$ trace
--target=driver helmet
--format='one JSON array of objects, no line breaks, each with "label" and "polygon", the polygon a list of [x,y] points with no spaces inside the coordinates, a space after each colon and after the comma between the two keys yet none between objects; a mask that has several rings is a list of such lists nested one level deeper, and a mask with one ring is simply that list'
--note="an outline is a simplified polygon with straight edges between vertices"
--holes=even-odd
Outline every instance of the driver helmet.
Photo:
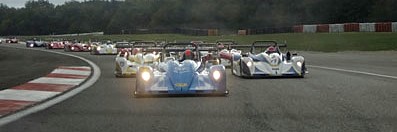
[{"label": "driver helmet", "polygon": [[191,50],[187,49],[189,50],[185,50],[184,53],[184,59],[189,59],[191,60],[195,57],[194,56]]},{"label": "driver helmet", "polygon": [[120,57],[122,57],[126,56],[128,59],[128,50],[124,49],[123,48],[120,52]]},{"label": "driver helmet", "polygon": [[140,49],[138,48],[134,48],[132,51],[132,55],[135,55],[140,52]]},{"label": "driver helmet", "polygon": [[266,49],[266,53],[272,53],[276,52],[276,48],[273,46],[271,46]]}]

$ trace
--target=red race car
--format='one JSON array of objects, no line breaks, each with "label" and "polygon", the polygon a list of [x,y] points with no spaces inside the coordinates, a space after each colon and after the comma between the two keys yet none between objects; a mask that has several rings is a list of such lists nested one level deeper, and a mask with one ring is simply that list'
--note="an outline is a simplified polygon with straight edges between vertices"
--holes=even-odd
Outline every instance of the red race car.
[{"label": "red race car", "polygon": [[65,50],[67,52],[71,51],[76,52],[87,52],[91,51],[91,46],[88,44],[77,42],[73,43],[65,43],[64,51]]},{"label": "red race car", "polygon": [[18,39],[15,37],[10,37],[6,39],[5,42],[8,43],[18,43]]},{"label": "red race car", "polygon": [[46,49],[64,49],[65,47],[65,43],[64,45],[65,41],[53,41],[51,42],[48,44],[47,43]]}]

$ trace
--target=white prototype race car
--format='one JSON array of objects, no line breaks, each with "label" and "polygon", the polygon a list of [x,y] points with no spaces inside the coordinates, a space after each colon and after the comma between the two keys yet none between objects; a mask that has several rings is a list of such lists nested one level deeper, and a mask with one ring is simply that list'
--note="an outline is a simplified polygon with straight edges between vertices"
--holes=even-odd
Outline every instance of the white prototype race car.
[{"label": "white prototype race car", "polygon": [[241,54],[241,50],[234,49],[233,46],[237,45],[237,43],[235,41],[231,40],[221,40],[216,42],[218,46],[219,50],[220,48],[219,54],[221,62],[221,64],[225,66],[226,67],[230,67],[231,65],[232,54]]},{"label": "white prototype race car", "polygon": [[[291,54],[289,51],[285,54],[280,51],[280,47],[286,47],[286,44],[278,44],[274,41],[255,41],[250,48],[250,52],[242,54],[233,54],[232,57],[233,62],[231,68],[233,76],[234,75],[242,77],[299,77],[303,78],[307,72],[305,65],[305,60],[303,56],[299,56],[296,54]],[[238,47],[244,47],[239,45]]]},{"label": "white prototype race car", "polygon": [[159,51],[161,51],[161,49],[154,47],[138,47],[136,46],[132,48],[132,51],[126,48],[122,49],[121,50],[117,55],[115,59],[115,71],[114,73],[116,77],[134,77],[141,66],[149,66],[154,67],[158,65],[160,54],[159,56]]},{"label": "white prototype race car", "polygon": [[114,55],[118,53],[117,51],[116,44],[113,43],[109,41],[105,43],[101,43],[93,44],[91,46],[91,52],[89,52],[93,55]]}]

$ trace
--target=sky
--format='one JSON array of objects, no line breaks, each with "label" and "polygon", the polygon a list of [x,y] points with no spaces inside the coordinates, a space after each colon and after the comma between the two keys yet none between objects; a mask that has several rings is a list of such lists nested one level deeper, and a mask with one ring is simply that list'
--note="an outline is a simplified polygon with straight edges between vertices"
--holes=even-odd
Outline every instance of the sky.
[{"label": "sky", "polygon": [[[17,8],[24,7],[25,3],[30,0],[0,0],[0,3],[2,3],[8,6],[9,7],[15,7]],[[54,5],[64,4],[65,2],[66,1],[70,1],[72,0],[47,0],[51,3],[56,4]],[[77,1],[85,1],[83,0],[74,0]]]}]

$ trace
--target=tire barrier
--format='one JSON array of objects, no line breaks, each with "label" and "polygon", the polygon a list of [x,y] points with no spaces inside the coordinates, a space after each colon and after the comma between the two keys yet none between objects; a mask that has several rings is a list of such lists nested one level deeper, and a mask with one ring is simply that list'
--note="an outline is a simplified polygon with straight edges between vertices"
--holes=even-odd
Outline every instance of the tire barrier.
[{"label": "tire barrier", "polygon": [[375,32],[375,23],[359,23],[360,28],[360,32]]},{"label": "tire barrier", "polygon": [[375,31],[378,32],[392,32],[392,23],[390,22],[386,22],[382,23],[376,23],[375,26]]},{"label": "tire barrier", "polygon": [[397,32],[397,22],[393,22],[392,25],[392,32]]},{"label": "tire barrier", "polygon": [[344,26],[344,32],[359,32],[360,27],[359,29],[359,23],[345,23]]},{"label": "tire barrier", "polygon": [[296,25],[291,28],[292,31],[296,33],[324,33],[329,32],[329,33],[350,32],[397,32],[397,22],[378,22],[376,23],[354,23],[334,24],[327,24],[307,25]]},{"label": "tire barrier", "polygon": [[297,33],[303,32],[303,25],[295,25],[297,26],[293,26],[293,31]]},{"label": "tire barrier", "polygon": [[344,24],[330,24],[329,27],[329,32],[335,33],[344,32]]},{"label": "tire barrier", "polygon": [[329,32],[329,27],[330,29],[329,24],[320,24],[318,25],[317,26],[317,31],[315,32]]},{"label": "tire barrier", "polygon": [[317,25],[303,25],[303,32],[306,33],[313,33],[317,32]]}]

